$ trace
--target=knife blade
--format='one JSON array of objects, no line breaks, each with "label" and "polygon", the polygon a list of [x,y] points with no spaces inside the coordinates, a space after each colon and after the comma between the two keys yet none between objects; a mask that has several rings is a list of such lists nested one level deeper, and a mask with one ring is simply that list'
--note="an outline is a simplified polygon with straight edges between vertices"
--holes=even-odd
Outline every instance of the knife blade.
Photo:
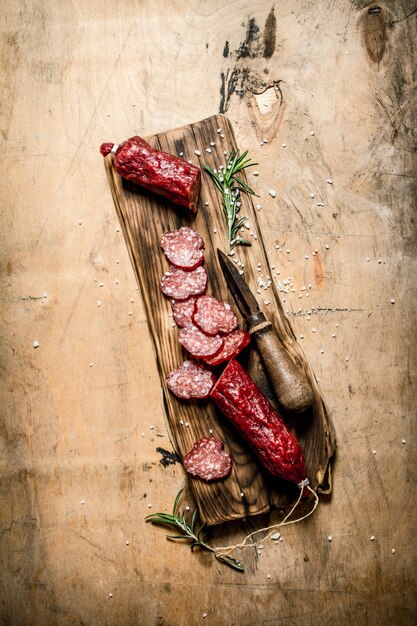
[{"label": "knife blade", "polygon": [[221,250],[217,249],[217,253],[221,269],[225,278],[230,291],[243,318],[248,330],[255,342],[260,354],[270,381],[279,403],[284,410],[290,412],[302,412],[311,405],[314,399],[314,393],[306,375],[295,362],[282,342],[271,322],[267,320],[264,314],[260,309],[257,301],[243,277],[234,265]]}]

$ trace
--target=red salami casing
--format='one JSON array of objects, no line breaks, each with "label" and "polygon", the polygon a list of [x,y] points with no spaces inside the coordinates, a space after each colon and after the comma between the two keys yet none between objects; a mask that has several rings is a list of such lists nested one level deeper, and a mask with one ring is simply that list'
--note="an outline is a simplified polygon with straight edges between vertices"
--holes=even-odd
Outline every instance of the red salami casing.
[{"label": "red salami casing", "polygon": [[243,368],[236,360],[232,359],[227,366],[212,390],[210,396],[224,414],[234,425],[247,441],[258,458],[265,468],[273,475],[292,482],[299,483],[306,479],[306,472],[304,456],[301,446],[268,401]]},{"label": "red salami casing", "polygon": [[[201,181],[201,170],[186,160],[153,148],[139,136],[134,136],[119,145],[115,154],[114,165],[120,176],[169,199],[173,203],[186,207],[196,213]],[[110,144],[102,144],[101,153],[106,156]]]}]

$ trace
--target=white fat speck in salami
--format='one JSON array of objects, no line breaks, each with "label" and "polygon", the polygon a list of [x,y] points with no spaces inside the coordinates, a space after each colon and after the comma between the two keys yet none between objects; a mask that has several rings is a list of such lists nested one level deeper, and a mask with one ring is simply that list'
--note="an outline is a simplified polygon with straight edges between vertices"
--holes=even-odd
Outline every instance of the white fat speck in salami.
[{"label": "white fat speck in salami", "polygon": [[205,269],[201,266],[192,271],[186,271],[172,266],[164,275],[161,280],[161,288],[164,294],[168,297],[175,300],[185,300],[192,296],[197,296],[203,294],[207,285],[207,274]]},{"label": "white fat speck in salami", "polygon": [[235,314],[228,303],[222,302],[209,295],[199,297],[196,301],[193,317],[194,323],[205,333],[211,335],[215,335],[219,333],[229,333],[237,326],[238,322],[237,318]]},{"label": "white fat speck in salami", "polygon": [[235,330],[224,337],[224,344],[222,348],[215,356],[203,358],[208,365],[215,366],[236,357],[250,342],[250,336],[248,332],[241,330]]},{"label": "white fat speck in salami", "polygon": [[172,309],[173,317],[177,325],[182,328],[193,324],[192,317],[194,310],[195,305],[196,297],[192,297],[182,301],[175,300],[171,300],[171,305]]},{"label": "white fat speck in salami", "polygon": [[189,353],[198,358],[212,356],[216,355],[221,349],[223,347],[224,341],[222,337],[218,335],[213,336],[209,336],[204,333],[195,326],[192,325],[180,330],[178,339],[180,343]]},{"label": "white fat speck in salami", "polygon": [[187,472],[194,476],[202,479],[208,481],[223,479],[230,475],[232,467],[233,458],[230,452],[225,451],[223,442],[214,438],[203,438],[194,443],[193,448],[184,456],[183,463]]},{"label": "white fat speck in salami", "polygon": [[180,367],[170,372],[166,379],[166,383],[169,389],[178,397],[186,399],[197,398],[206,398],[209,394],[215,382],[215,376],[207,369],[192,361],[183,361]]},{"label": "white fat speck in salami", "polygon": [[172,265],[184,270],[189,271],[193,270],[202,264],[204,258],[203,251],[205,246],[204,241],[200,234],[196,231],[188,227],[181,227],[180,229],[162,234],[161,240],[161,246],[166,256]]}]

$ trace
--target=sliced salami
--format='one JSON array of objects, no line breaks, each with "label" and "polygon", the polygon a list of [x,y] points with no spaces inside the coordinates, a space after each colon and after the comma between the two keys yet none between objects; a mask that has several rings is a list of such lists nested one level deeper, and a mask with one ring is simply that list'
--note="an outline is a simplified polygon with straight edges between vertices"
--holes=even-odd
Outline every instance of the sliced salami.
[{"label": "sliced salami", "polygon": [[193,324],[192,318],[194,310],[195,305],[196,297],[192,297],[182,301],[175,300],[171,300],[171,305],[174,319],[177,325],[182,328]]},{"label": "sliced salami", "polygon": [[194,476],[202,479],[208,481],[223,479],[230,475],[232,467],[233,458],[230,452],[225,451],[223,442],[214,438],[203,438],[194,443],[193,448],[184,456],[183,463],[187,472]]},{"label": "sliced salami", "polygon": [[168,387],[176,396],[184,399],[199,398],[206,398],[209,394],[216,380],[214,374],[202,366],[192,361],[188,360],[182,363],[180,367],[170,372],[165,380]]},{"label": "sliced salami", "polygon": [[223,347],[224,341],[223,337],[218,335],[214,336],[209,336],[204,333],[195,326],[192,325],[181,329],[178,338],[179,342],[189,353],[198,358],[207,357],[216,355],[221,349]]},{"label": "sliced salami", "polygon": [[216,366],[237,356],[250,342],[250,336],[248,332],[241,330],[235,330],[224,337],[224,344],[222,348],[215,356],[203,358],[207,365]]},{"label": "sliced salami", "polygon": [[161,279],[161,288],[164,294],[170,298],[176,300],[185,300],[192,296],[197,296],[203,294],[207,285],[207,274],[205,269],[201,266],[192,271],[187,271],[171,266]]},{"label": "sliced salami", "polygon": [[196,301],[193,319],[194,323],[205,333],[211,335],[215,335],[219,333],[229,333],[238,325],[238,319],[228,303],[222,302],[210,295],[200,296]]},{"label": "sliced salami", "polygon": [[202,264],[204,257],[203,253],[204,247],[204,240],[198,232],[188,227],[181,227],[180,229],[162,234],[161,246],[166,256],[172,265],[188,271],[193,270]]}]

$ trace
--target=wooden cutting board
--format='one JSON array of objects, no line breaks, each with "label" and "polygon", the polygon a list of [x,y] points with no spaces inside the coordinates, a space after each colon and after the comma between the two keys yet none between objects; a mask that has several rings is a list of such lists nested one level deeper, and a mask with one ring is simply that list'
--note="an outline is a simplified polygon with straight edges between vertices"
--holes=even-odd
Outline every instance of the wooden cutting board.
[{"label": "wooden cutting board", "polygon": [[[173,446],[181,459],[200,437],[214,436],[222,440],[233,455],[234,463],[230,478],[210,484],[188,476],[201,519],[211,525],[262,513],[296,498],[297,488],[266,475],[237,433],[232,429],[210,400],[200,401],[180,401],[165,387],[165,379],[168,372],[177,367],[188,356],[177,340],[177,331],[171,315],[170,303],[160,290],[160,279],[170,266],[160,247],[160,239],[163,232],[174,230],[186,225],[199,230],[205,241],[205,265],[208,275],[208,292],[230,303],[238,314],[218,264],[216,248],[227,251],[225,223],[219,194],[207,173],[202,172],[202,186],[198,211],[196,215],[121,179],[113,165],[113,157],[110,153],[104,160],[111,191],[141,293],[153,342],[163,395],[167,424]],[[259,306],[274,324],[290,354],[305,372],[314,390],[315,401],[311,409],[302,416],[287,420],[303,446],[308,474],[312,487],[323,493],[331,492],[330,461],[335,449],[334,429],[309,366],[285,315],[276,289],[273,284],[258,297]],[[200,166],[205,163],[215,168],[224,163],[229,150],[237,148],[231,124],[225,116],[216,115],[199,122],[146,138],[152,146],[187,159]],[[252,197],[243,194],[240,215],[249,217],[251,228],[244,233],[252,240],[252,247],[235,247],[235,258],[242,260],[246,279],[256,295],[258,277],[272,277]],[[274,403],[274,398],[255,349],[251,347],[241,358],[252,377]]]}]

